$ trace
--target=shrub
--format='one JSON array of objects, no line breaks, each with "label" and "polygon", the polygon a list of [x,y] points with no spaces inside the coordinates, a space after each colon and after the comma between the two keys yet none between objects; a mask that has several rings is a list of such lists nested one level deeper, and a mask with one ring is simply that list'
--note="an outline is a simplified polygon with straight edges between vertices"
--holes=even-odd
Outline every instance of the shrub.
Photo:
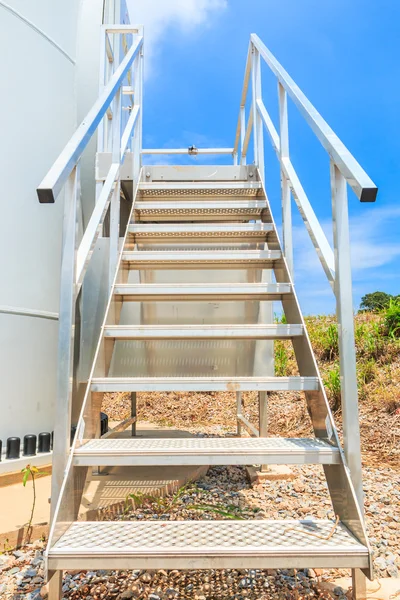
[{"label": "shrub", "polygon": [[379,311],[387,307],[389,303],[393,296],[384,292],[378,291],[364,295],[361,299],[360,309],[368,311]]},{"label": "shrub", "polygon": [[385,310],[384,313],[383,323],[387,334],[392,339],[400,337],[400,298],[391,298],[388,305]]}]

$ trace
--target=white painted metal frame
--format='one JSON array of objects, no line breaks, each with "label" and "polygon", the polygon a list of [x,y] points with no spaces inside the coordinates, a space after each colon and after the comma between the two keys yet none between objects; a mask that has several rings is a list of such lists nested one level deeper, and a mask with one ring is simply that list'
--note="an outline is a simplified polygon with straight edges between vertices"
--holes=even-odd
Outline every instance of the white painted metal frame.
[{"label": "white painted metal frame", "polygon": [[[241,155],[241,164],[245,164],[251,129],[253,133],[254,149],[254,161],[264,182],[264,154],[262,132],[264,125],[279,161],[281,173],[283,248],[288,269],[293,279],[293,250],[291,200],[292,194],[301,215],[326,275],[335,294],[338,320],[344,437],[344,449],[359,503],[363,505],[359,424],[358,415],[357,386],[354,334],[347,193],[347,182],[362,202],[372,202],[376,199],[377,187],[281,65],[256,35],[251,34],[233,153],[237,164],[237,156]],[[302,185],[291,162],[289,152],[288,95],[294,103],[330,157],[334,239],[334,248],[333,252]],[[277,78],[279,111],[279,134],[276,129],[263,102],[261,86],[261,57]],[[246,126],[245,112],[250,76],[252,83],[252,110]]]},{"label": "white painted metal frame", "polygon": [[[120,167],[129,149],[133,155],[132,180],[143,196],[150,196],[160,184],[140,182],[141,158],[143,154],[233,154],[234,164],[245,165],[250,140],[253,133],[254,159],[261,181],[265,183],[264,162],[264,126],[280,163],[282,199],[284,257],[292,280],[293,276],[293,252],[291,200],[293,196],[336,297],[339,337],[345,455],[360,507],[363,503],[354,339],[347,188],[347,182],[362,202],[375,200],[378,189],[287,73],[256,35],[251,35],[234,148],[142,149],[143,43],[143,27],[106,25],[102,29],[102,47],[100,65],[100,91],[98,99],[38,188],[39,202],[52,203],[65,185],[65,209],[61,277],[59,347],[59,368],[57,384],[57,407],[53,464],[52,515],[59,495],[69,452],[74,354],[75,312],[81,286],[98,237],[102,233],[105,215],[110,211],[109,280],[110,289],[115,281],[117,266],[124,260],[143,266],[154,263],[154,252],[120,252]],[[203,391],[216,390],[237,392],[238,434],[243,424],[257,437],[267,436],[267,392],[280,390],[319,391],[319,379],[311,377],[273,378],[197,378],[194,385],[192,378],[169,378],[167,382],[151,378],[95,378],[91,372],[85,403],[90,393],[154,391],[180,390]],[[334,245],[333,252],[290,160],[289,148],[288,95],[330,156]],[[195,284],[175,290],[164,284],[137,285],[118,282],[114,292],[126,300],[144,298],[170,301],[179,293],[180,299],[233,298],[232,291],[239,297],[279,298],[291,291],[291,284],[278,283],[199,286]],[[98,129],[98,151],[111,154],[111,164],[105,179],[96,183],[96,206],[80,241],[78,234],[78,210],[80,195],[79,161],[91,138]],[[108,327],[104,330],[107,337],[117,339],[161,339],[165,336],[195,338],[210,337],[205,327],[181,330],[179,335],[170,328]],[[217,188],[234,196],[235,186],[255,196],[261,184],[257,181],[249,183],[189,183],[164,185],[163,189],[176,195],[181,188],[190,196],[190,190],[212,196]],[[278,78],[279,134],[275,127],[263,102],[261,74],[261,58]],[[258,431],[242,414],[240,393],[245,390],[259,391],[260,400],[260,426]],[[181,268],[201,259],[209,266],[219,262],[214,255],[174,252],[174,256],[163,255],[167,268],[175,267],[178,258]],[[259,328],[259,338],[268,339],[281,332],[282,337],[296,337],[302,331],[275,325]],[[280,260],[280,254],[269,251],[242,251],[240,259],[254,262]],[[145,200],[134,205],[137,210],[155,210],[166,202]],[[246,124],[246,104],[250,80],[252,91],[251,109]],[[249,333],[238,327],[231,333],[234,339],[245,338]],[[123,103],[127,97],[133,101],[126,119]],[[246,199],[246,207],[251,203],[264,208],[266,203]],[[226,331],[213,329],[213,337],[226,336]],[[172,209],[182,208],[182,202],[168,201]],[[133,37],[132,45],[128,48],[125,37],[130,33]],[[237,267],[235,251],[227,255]],[[218,199],[218,210],[230,204]],[[122,48],[118,35],[125,38]],[[234,199],[236,210],[240,200]]]},{"label": "white painted metal frame", "polygon": [[152,149],[142,149],[142,155],[180,155],[184,154],[199,155],[233,155],[233,148],[195,148],[192,152],[190,147],[188,148],[182,148],[172,149],[168,148]]},{"label": "white painted metal frame", "polygon": [[[52,494],[52,513],[53,517],[63,479],[69,452],[73,380],[75,312],[81,286],[97,240],[102,231],[106,214],[110,209],[109,277],[110,289],[114,279],[120,255],[119,241],[120,237],[120,168],[128,147],[134,154],[132,180],[138,184],[141,166],[143,54],[143,26],[120,26],[106,25],[102,27],[100,62],[100,92],[97,100],[37,189],[40,203],[54,202],[65,185],[65,202],[62,253],[58,353],[59,357],[53,461]],[[98,130],[98,148],[112,151],[112,162],[105,181],[96,185],[96,204],[81,240],[78,240],[78,221],[80,194],[79,161],[90,140]],[[125,126],[122,131],[123,112],[122,95],[127,81],[133,81],[133,94],[134,102]],[[125,56],[120,57],[121,35],[132,34],[132,45],[126,48]]]}]

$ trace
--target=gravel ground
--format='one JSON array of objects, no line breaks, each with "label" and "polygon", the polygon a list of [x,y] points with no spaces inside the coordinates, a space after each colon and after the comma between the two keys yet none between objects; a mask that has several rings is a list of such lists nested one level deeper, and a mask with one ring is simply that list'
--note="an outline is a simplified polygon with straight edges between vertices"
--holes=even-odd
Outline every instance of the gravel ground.
[{"label": "gravel ground", "polygon": [[[345,600],[346,596],[341,588],[335,588],[335,594],[329,594],[320,588],[321,581],[334,579],[346,575],[347,571],[319,571],[306,568],[298,571],[227,570],[223,571],[153,571],[73,572],[65,574],[62,597],[66,600],[105,600],[134,598],[152,600],[192,600],[242,599],[257,600],[317,598],[330,598]],[[198,482],[185,488],[175,495],[161,500],[149,497],[137,497],[131,509],[118,519],[155,519],[170,520],[193,519],[220,519],[219,509],[228,510],[229,516],[250,519],[277,518],[304,518],[308,516],[333,519],[322,468],[315,466],[293,467],[295,479],[269,482],[253,487],[248,484],[244,467],[214,467]],[[389,468],[366,468],[364,472],[367,523],[372,548],[377,577],[398,577],[400,568],[400,475]],[[46,589],[43,585],[43,541],[0,556],[0,598],[18,600],[39,600],[46,597]],[[216,507],[204,510],[204,505]]]},{"label": "gravel ground", "polygon": [[[228,392],[194,393],[172,392],[170,393],[141,393],[137,395],[139,419],[162,425],[185,429],[189,431],[219,432],[236,431],[236,395]],[[400,408],[391,414],[370,402],[360,402],[360,432],[364,466],[389,467],[400,470]],[[268,435],[287,437],[313,437],[312,425],[306,407],[304,394],[293,392],[269,394],[268,410],[270,427]],[[126,394],[105,394],[102,408],[111,421],[126,419],[130,414],[130,397]],[[243,415],[257,426],[258,414],[258,401],[256,392],[245,392],[243,396]],[[342,437],[341,416],[340,412],[334,415],[340,439]]]}]

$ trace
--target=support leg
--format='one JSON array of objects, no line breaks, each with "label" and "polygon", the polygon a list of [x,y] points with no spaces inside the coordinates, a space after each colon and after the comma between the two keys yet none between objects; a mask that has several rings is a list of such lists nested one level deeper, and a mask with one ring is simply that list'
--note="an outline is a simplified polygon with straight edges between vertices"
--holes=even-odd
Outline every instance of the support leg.
[{"label": "support leg", "polygon": [[[268,413],[267,415],[268,407],[268,392],[264,391],[259,392],[259,432],[260,437],[268,437]],[[268,465],[261,465],[261,471],[264,472],[268,470]]]},{"label": "support leg", "polygon": [[[100,417],[101,413],[101,408],[103,400],[104,394],[99,392],[93,393],[92,391],[92,397],[91,401],[92,405],[92,417],[93,437],[98,440],[101,436],[101,421]],[[93,468],[93,475],[97,476],[102,475],[101,465]]]},{"label": "support leg", "polygon": [[360,569],[352,569],[352,596],[353,600],[366,600],[367,596],[366,577]]},{"label": "support leg", "polygon": [[[236,412],[237,416],[241,414],[242,414],[242,393],[240,392],[236,392]],[[242,428],[241,423],[241,422],[238,417],[237,420],[237,437],[241,437]]]},{"label": "support leg", "polygon": [[48,596],[48,600],[61,600],[62,596],[62,587],[63,571],[59,570],[55,571],[48,570],[48,589],[49,591]]},{"label": "support leg", "polygon": [[[132,392],[131,395],[131,417],[137,417],[137,401],[136,392]],[[136,437],[136,427],[137,425],[136,420],[132,425],[132,429],[131,433],[132,437]]]}]

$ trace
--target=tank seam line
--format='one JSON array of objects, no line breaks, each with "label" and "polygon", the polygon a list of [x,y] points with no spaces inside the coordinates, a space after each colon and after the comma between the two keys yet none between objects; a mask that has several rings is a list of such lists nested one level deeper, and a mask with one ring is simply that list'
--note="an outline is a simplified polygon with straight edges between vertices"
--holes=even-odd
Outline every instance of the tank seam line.
[{"label": "tank seam line", "polygon": [[60,52],[74,65],[76,64],[76,61],[59,45],[49,36],[17,11],[2,0],[0,0],[0,5],[6,10],[18,18],[45,39],[54,47]]}]

